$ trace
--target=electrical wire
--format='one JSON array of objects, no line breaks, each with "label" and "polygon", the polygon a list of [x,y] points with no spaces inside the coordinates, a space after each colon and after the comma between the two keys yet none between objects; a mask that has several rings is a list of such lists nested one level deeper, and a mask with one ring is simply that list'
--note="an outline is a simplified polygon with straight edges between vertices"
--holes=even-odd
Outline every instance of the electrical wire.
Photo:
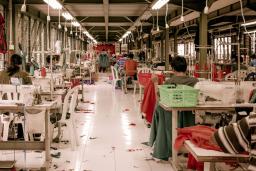
[{"label": "electrical wire", "polygon": [[188,27],[187,26],[185,21],[184,24],[184,25],[188,34],[192,41],[193,41],[193,38],[189,31]]},{"label": "electrical wire", "polygon": [[184,10],[184,4],[183,0],[182,1],[182,12],[181,16],[183,16],[184,12],[183,14]]},{"label": "electrical wire", "polygon": [[159,31],[158,18],[158,9],[157,12],[157,31]]},{"label": "electrical wire", "polygon": [[[244,16],[243,5],[242,0],[240,0],[240,3],[241,13],[244,24],[246,24],[245,17]],[[243,25],[244,28],[246,32],[250,38],[251,40],[252,38],[250,34],[249,34],[247,30],[246,25]]]},{"label": "electrical wire", "polygon": [[166,7],[165,20],[166,28],[168,25],[167,21],[168,9],[168,4],[167,2]]}]

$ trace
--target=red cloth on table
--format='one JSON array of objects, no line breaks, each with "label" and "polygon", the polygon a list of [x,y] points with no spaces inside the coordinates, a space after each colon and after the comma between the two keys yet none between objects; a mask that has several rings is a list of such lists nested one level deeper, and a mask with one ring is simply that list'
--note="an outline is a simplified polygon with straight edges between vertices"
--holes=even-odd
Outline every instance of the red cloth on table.
[{"label": "red cloth on table", "polygon": [[141,106],[141,111],[146,114],[146,120],[150,123],[152,122],[153,114],[156,103],[156,99],[155,86],[152,80],[150,80],[146,86],[144,90],[144,95],[143,100]]},{"label": "red cloth on table", "polygon": [[[219,146],[216,145],[211,142],[210,140],[216,130],[217,129],[206,126],[199,125],[195,126],[182,128],[177,128],[178,134],[178,136],[175,141],[175,145],[174,146],[175,150],[179,150],[182,147],[185,140],[189,140],[198,147],[211,150],[222,151]],[[203,162],[199,162],[190,154],[189,153],[187,167],[189,169],[194,169],[198,171],[203,171]]]},{"label": "red cloth on table", "polygon": [[217,145],[213,144],[210,140],[216,130],[217,129],[206,126],[200,125],[195,126],[182,128],[177,128],[178,134],[178,136],[175,141],[175,146],[174,146],[176,150],[179,150],[182,146],[185,140],[189,140],[198,147],[211,150],[222,151],[220,147]]}]

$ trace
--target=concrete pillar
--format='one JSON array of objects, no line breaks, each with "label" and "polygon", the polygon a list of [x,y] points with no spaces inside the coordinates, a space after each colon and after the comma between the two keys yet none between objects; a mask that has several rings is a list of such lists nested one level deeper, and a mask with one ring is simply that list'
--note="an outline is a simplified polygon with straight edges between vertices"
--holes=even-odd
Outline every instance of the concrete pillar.
[{"label": "concrete pillar", "polygon": [[166,28],[165,35],[165,70],[169,70],[169,28]]},{"label": "concrete pillar", "polygon": [[[202,12],[200,15],[199,30],[199,46],[201,47],[203,47],[201,46],[206,47],[208,43],[207,39],[208,37],[208,20],[207,15]],[[204,70],[204,67],[207,62],[207,49],[205,48],[200,48],[199,51],[200,56],[199,60],[200,70]]]},{"label": "concrete pillar", "polygon": [[165,33],[164,33],[162,34],[161,35],[161,52],[160,61],[163,62],[164,60],[164,55],[165,57],[164,52],[164,43]]},{"label": "concrete pillar", "polygon": [[178,39],[177,41],[178,37],[177,34],[179,33],[175,30],[174,33],[174,57],[178,56]]}]

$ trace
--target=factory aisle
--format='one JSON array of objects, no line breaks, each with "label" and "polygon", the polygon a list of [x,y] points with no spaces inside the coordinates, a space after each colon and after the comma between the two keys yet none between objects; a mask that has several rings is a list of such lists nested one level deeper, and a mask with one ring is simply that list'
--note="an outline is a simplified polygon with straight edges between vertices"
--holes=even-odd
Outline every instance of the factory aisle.
[{"label": "factory aisle", "polygon": [[152,161],[150,156],[151,148],[141,144],[141,143],[147,141],[148,139],[150,129],[146,127],[138,112],[139,107],[138,104],[138,98],[131,93],[126,95],[120,90],[113,90],[111,85],[107,81],[107,77],[101,77],[101,80],[94,86],[86,86],[85,93],[85,100],[93,104],[87,103],[87,106],[83,105],[78,107],[80,107],[94,111],[94,112],[85,114],[83,113],[78,113],[76,117],[78,122],[81,137],[80,157],[82,161],[77,160],[76,170],[85,170],[100,171],[104,170],[111,171],[168,171],[172,170],[169,162],[163,163],[159,163]]},{"label": "factory aisle", "polygon": [[[151,148],[140,143],[148,141],[150,129],[148,129],[138,112],[138,95],[134,96],[132,92],[125,94],[118,89],[114,91],[105,74],[105,77],[101,77],[100,81],[95,84],[97,85],[86,85],[84,90],[85,100],[86,103],[79,103],[78,108],[80,111],[75,114],[77,132],[80,139],[80,145],[76,150],[72,151],[69,144],[65,144],[65,141],[58,144],[52,144],[54,148],[50,151],[54,156],[53,158],[51,171],[57,170],[58,171],[134,171],[173,171],[170,162],[157,162],[152,160],[151,154]],[[26,156],[23,151],[16,151],[14,156],[14,151],[2,152],[2,154],[0,158],[6,160],[15,158],[17,161],[16,166],[24,166],[25,162],[27,168],[37,167],[43,164],[44,158],[44,152],[31,152],[26,151]],[[67,131],[64,130],[64,134],[62,139],[67,140],[68,136]]]}]

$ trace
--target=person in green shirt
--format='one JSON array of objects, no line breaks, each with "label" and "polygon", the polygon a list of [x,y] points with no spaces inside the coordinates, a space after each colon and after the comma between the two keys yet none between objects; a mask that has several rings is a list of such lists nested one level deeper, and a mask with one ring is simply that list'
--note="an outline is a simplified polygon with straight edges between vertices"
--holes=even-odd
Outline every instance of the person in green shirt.
[{"label": "person in green shirt", "polygon": [[[164,160],[168,160],[172,153],[172,145],[171,147],[172,141],[171,137],[172,129],[172,113],[163,109],[159,104],[157,104],[154,113],[153,120],[152,120],[150,136],[148,144],[149,146],[153,147],[153,151],[152,156],[157,159]],[[186,76],[187,66],[186,58],[179,56],[178,57],[174,57],[172,60],[171,65],[174,71],[174,75],[168,80],[164,83],[167,84],[181,84],[190,86],[194,86],[198,81],[198,79],[192,77]],[[195,124],[195,116],[189,111],[185,111],[187,112],[180,112],[178,117],[179,121],[178,126],[181,128],[185,127],[192,126]]]}]

